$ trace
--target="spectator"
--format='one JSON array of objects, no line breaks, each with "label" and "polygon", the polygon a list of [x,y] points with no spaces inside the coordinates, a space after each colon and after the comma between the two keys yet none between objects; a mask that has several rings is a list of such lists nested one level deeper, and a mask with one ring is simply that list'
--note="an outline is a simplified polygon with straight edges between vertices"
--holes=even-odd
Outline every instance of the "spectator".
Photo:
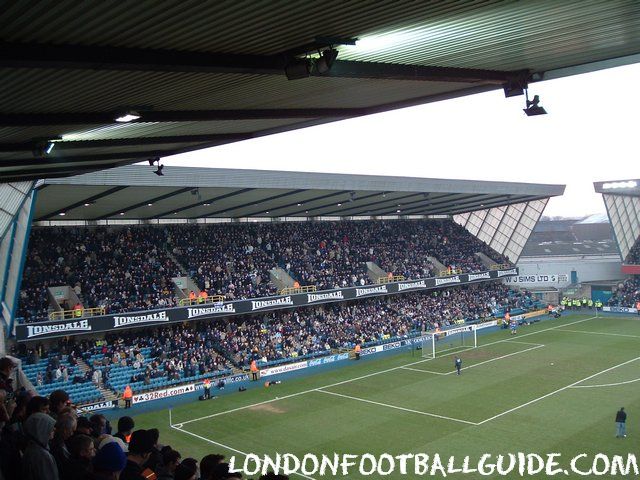
[{"label": "spectator", "polygon": [[25,432],[28,438],[28,443],[22,460],[23,472],[23,480],[58,480],[59,478],[56,462],[54,458],[49,451],[48,443],[53,436],[56,421],[49,415],[42,413],[33,413],[25,422],[24,426]]},{"label": "spectator", "polygon": [[90,436],[82,434],[75,434],[68,441],[68,445],[70,456],[66,463],[63,466],[60,477],[65,480],[83,480],[92,470],[92,461],[96,453],[93,440]]},{"label": "spectator", "polygon": [[74,434],[77,423],[76,418],[70,414],[60,414],[55,422],[55,431],[54,436],[50,443],[50,449],[51,453],[55,459],[59,472],[62,472],[65,464],[70,457],[70,453],[67,446],[67,440]]},{"label": "spectator", "polygon": [[99,449],[93,461],[93,472],[87,475],[87,480],[118,480],[127,463],[127,457],[118,443],[114,442],[109,442]]},{"label": "spectator", "polygon": [[148,468],[154,471],[156,471],[163,463],[162,455],[158,444],[159,440],[159,435],[160,433],[158,429],[154,428],[147,430],[151,438],[153,443],[153,447],[149,458],[145,464],[144,463],[144,468]]},{"label": "spectator", "polygon": [[[176,469],[180,462],[181,458],[180,453],[170,448],[165,448],[162,453],[162,464],[156,471],[159,480],[174,480],[174,474]],[[205,478],[201,476],[201,480],[205,480]]]},{"label": "spectator", "polygon": [[54,419],[64,412],[64,410],[71,406],[70,396],[63,390],[55,390],[50,394],[49,399],[50,405],[49,403],[50,414]]},{"label": "spectator", "polygon": [[137,430],[131,435],[131,439],[129,445],[129,451],[127,455],[127,462],[125,467],[120,476],[120,480],[145,480],[146,477],[142,475],[144,470],[143,466],[150,456],[153,448],[153,439],[150,433],[146,430]]},{"label": "spectator", "polygon": [[117,427],[119,431],[113,436],[120,439],[128,445],[133,430],[135,427],[135,423],[133,419],[128,416],[124,416],[119,418]]}]

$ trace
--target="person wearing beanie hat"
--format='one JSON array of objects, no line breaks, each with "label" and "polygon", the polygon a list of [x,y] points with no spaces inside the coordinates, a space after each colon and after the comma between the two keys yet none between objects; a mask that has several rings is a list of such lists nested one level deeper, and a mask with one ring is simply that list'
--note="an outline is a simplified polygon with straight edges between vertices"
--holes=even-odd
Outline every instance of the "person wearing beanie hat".
[{"label": "person wearing beanie hat", "polygon": [[127,463],[120,476],[120,480],[148,480],[151,476],[156,477],[154,473],[149,469],[144,470],[143,466],[150,456],[154,445],[154,440],[152,434],[146,430],[138,430],[132,433],[129,445],[129,451],[127,457]]},{"label": "person wearing beanie hat", "polygon": [[55,420],[47,414],[38,412],[31,415],[24,423],[24,430],[28,440],[28,444],[25,450],[23,458],[23,480],[39,480],[43,479],[52,480],[58,480],[59,478],[57,466],[54,458],[49,451],[48,443],[53,436],[55,424]]},{"label": "person wearing beanie hat", "polygon": [[86,477],[89,480],[116,480],[120,478],[120,474],[125,467],[127,462],[126,456],[119,444],[113,441],[105,444],[97,453],[93,460],[93,465],[94,471]]},{"label": "person wearing beanie hat", "polygon": [[126,454],[128,451],[128,446],[122,439],[106,434],[99,436],[98,439],[98,449],[100,449],[108,443],[117,443]]}]

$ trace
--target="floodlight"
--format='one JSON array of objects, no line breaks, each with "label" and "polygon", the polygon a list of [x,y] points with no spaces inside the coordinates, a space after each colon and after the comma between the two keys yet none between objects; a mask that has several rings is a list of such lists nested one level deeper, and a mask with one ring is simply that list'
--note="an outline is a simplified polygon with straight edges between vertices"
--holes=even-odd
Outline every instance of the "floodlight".
[{"label": "floodlight", "polygon": [[121,123],[125,123],[137,120],[141,117],[139,113],[134,111],[128,111],[117,115],[114,121]]},{"label": "floodlight", "polygon": [[311,65],[310,61],[306,58],[302,59],[298,59],[294,58],[286,65],[285,69],[285,73],[288,80],[295,80],[309,77],[311,69]]},{"label": "floodlight", "polygon": [[323,51],[320,57],[316,60],[315,65],[316,71],[320,74],[324,74],[328,72],[331,68],[334,62],[338,55],[338,51],[334,49],[328,49]]},{"label": "floodlight", "polygon": [[526,98],[526,108],[523,110],[527,116],[543,115],[548,113],[543,107],[539,105],[540,99],[538,94],[534,96],[533,100],[528,100],[528,92],[529,91],[525,90]]}]

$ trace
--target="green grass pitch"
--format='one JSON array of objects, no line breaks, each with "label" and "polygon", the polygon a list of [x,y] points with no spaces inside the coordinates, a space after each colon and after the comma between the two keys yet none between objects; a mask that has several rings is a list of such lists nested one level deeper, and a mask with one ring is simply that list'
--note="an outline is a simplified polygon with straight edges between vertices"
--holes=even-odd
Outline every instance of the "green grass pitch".
[{"label": "green grass pitch", "polygon": [[[514,336],[503,330],[479,336],[479,348],[459,352],[464,368],[461,376],[454,375],[453,354],[427,360],[407,350],[396,355],[350,363],[344,367],[285,382],[280,385],[223,396],[215,400],[184,405],[173,410],[171,427],[167,410],[136,416],[137,428],[160,428],[161,442],[197,459],[215,451],[242,462],[244,453],[266,454],[293,453],[301,458],[307,453],[392,454],[421,453],[478,458],[484,453],[501,454],[520,452],[544,454],[561,452],[563,465],[580,453],[616,455],[637,454],[640,436],[640,317],[592,317],[588,315],[575,315],[524,327]],[[615,439],[615,413],[623,405],[628,412],[627,439]],[[446,478],[481,478],[477,475],[456,474]],[[418,478],[397,473],[383,478]],[[558,478],[585,478],[571,473]],[[520,478],[514,474],[494,478]],[[357,471],[350,478],[380,478],[358,476]]]}]

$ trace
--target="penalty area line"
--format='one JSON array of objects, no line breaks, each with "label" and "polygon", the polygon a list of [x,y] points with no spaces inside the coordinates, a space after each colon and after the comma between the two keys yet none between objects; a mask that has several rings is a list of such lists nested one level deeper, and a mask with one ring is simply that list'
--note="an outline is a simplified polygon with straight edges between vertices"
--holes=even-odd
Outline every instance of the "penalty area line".
[{"label": "penalty area line", "polygon": [[[434,360],[433,358],[428,358],[398,366],[389,368],[363,375],[311,389],[298,392],[280,397],[267,400],[215,413],[201,417],[184,421],[182,423],[183,425],[227,414],[286,399],[310,393],[319,389],[332,387],[345,384],[394,371],[415,365]],[[524,334],[519,334],[517,338],[521,338],[572,325],[585,322],[599,317],[592,316],[588,318],[566,323]],[[514,343],[516,340],[508,338],[480,345],[476,348],[483,348],[492,345],[502,343]],[[455,353],[445,353],[442,357],[452,355]]]},{"label": "penalty area line", "polygon": [[461,419],[446,416],[412,409],[407,408],[375,401],[333,392],[321,389],[318,389],[314,391],[353,400],[389,408],[436,418],[462,423],[475,426],[477,423]]},{"label": "penalty area line", "polygon": [[518,410],[532,404],[566,390],[572,388],[581,383],[608,372],[636,361],[640,359],[640,357],[636,357],[632,359],[608,368],[584,378],[546,394],[515,407],[493,416],[478,423],[478,425],[482,425],[488,422]]}]

